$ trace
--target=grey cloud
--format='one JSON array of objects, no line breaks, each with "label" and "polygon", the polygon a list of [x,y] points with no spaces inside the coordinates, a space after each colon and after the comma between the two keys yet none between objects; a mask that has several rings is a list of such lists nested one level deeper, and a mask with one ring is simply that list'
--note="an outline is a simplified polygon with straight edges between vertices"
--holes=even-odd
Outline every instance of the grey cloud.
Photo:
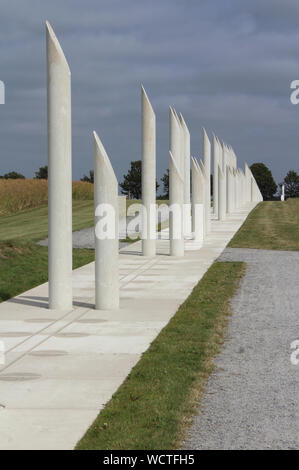
[{"label": "grey cloud", "polygon": [[142,0],[70,0],[49,2],[33,0],[2,0],[0,23],[0,79],[6,83],[6,104],[0,107],[1,124],[0,137],[1,152],[0,174],[12,169],[24,172],[28,176],[46,162],[46,83],[44,21],[49,19],[61,43],[72,70],[73,147],[74,178],[78,178],[92,167],[92,130],[96,129],[103,140],[119,178],[127,169],[131,160],[140,159],[140,83],[144,84],[157,115],[158,176],[168,167],[168,105],[174,105],[178,111],[182,111],[191,131],[192,153],[197,156],[201,151],[201,127],[205,126],[234,147],[241,162],[265,161],[271,168],[277,180],[281,180],[289,168],[297,168],[297,126],[299,107],[292,106],[289,99],[291,81],[299,78],[297,45],[299,40],[299,5],[297,1],[217,0],[212,2],[207,0],[154,0],[150,2]]}]

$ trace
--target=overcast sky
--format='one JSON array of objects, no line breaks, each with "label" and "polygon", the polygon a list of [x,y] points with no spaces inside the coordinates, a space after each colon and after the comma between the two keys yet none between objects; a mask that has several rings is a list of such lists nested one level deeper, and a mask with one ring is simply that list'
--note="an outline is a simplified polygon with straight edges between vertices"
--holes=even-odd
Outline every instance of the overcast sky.
[{"label": "overcast sky", "polygon": [[119,180],[127,170],[130,161],[140,159],[140,86],[142,82],[155,110],[157,119],[157,172],[159,178],[168,166],[168,106],[172,105],[183,114],[191,132],[191,148],[193,156],[201,156],[201,127],[205,126],[209,134],[213,131],[235,149],[240,166],[261,161],[270,167],[277,182],[281,181],[289,169],[299,170],[299,105],[295,106],[290,103],[290,82],[299,78],[299,0],[58,0],[0,0],[0,79],[6,84],[6,105],[0,105],[0,175],[13,169],[30,178],[40,166],[47,164],[46,133],[46,69],[45,20],[49,20],[62,46],[72,72],[73,160],[73,178],[78,179],[93,166],[92,129],[96,130],[103,142]]}]

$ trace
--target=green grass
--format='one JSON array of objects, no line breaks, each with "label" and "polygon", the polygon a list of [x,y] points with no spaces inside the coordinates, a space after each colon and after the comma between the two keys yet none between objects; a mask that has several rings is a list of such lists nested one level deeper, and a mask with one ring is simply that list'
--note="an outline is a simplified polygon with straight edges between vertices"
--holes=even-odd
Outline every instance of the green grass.
[{"label": "green grass", "polygon": [[[25,243],[11,242],[0,242],[0,302],[4,301],[45,282],[48,280],[48,252],[47,247],[41,247],[29,241]],[[73,249],[73,269],[77,268],[94,260],[94,250]]]},{"label": "green grass", "polygon": [[[26,241],[31,240],[36,241],[47,237],[48,231],[48,210],[47,206],[23,211],[15,214],[0,217],[0,240],[19,240]],[[73,201],[73,230],[80,230],[80,229],[93,226],[94,221],[94,206],[93,201]]]},{"label": "green grass", "polygon": [[[8,299],[42,283],[47,282],[48,278],[47,255],[47,247],[36,246],[36,241],[46,238],[48,234],[48,208],[45,206],[26,210],[6,216],[0,216],[0,302]],[[93,226],[94,222],[94,202],[90,200],[73,200],[73,231]],[[77,268],[94,260],[94,250],[73,249],[73,269]],[[135,203],[141,203],[137,200],[131,200],[127,202],[127,207]],[[163,202],[168,203],[168,201],[159,201],[160,205]]]},{"label": "green grass", "polygon": [[245,263],[224,263],[216,262],[211,267],[165,328],[160,333],[103,410],[75,448],[82,450],[105,449],[103,450],[172,449],[177,448],[183,436],[183,432],[193,416],[206,380],[213,367],[213,358],[218,351],[223,339],[228,317],[230,313],[229,300],[234,293],[245,270]]},{"label": "green grass", "polygon": [[299,251],[299,199],[289,199],[285,202],[277,201],[269,201],[258,204],[248,217],[245,222],[230,242],[229,247],[236,248],[248,248],[276,250],[288,250]]},{"label": "green grass", "polygon": [[[48,210],[47,206],[36,208],[22,211],[18,213],[6,216],[0,216],[0,241],[8,240],[37,241],[47,237],[48,231]],[[94,222],[94,205],[93,201],[86,200],[86,201],[73,200],[73,231],[74,231],[93,226]],[[141,202],[137,200],[129,200],[127,203],[127,208],[133,204]],[[157,202],[159,205],[163,203],[168,204],[168,201],[162,200]]]},{"label": "green grass", "polygon": [[[48,231],[48,210],[46,206],[28,210],[26,210],[12,215],[0,217],[0,302],[6,300],[47,281],[48,279],[48,248],[36,245],[36,241],[47,237]],[[78,230],[93,225],[94,209],[93,201],[73,201],[73,230]],[[77,268],[94,260],[94,250],[73,249],[73,269]]]}]

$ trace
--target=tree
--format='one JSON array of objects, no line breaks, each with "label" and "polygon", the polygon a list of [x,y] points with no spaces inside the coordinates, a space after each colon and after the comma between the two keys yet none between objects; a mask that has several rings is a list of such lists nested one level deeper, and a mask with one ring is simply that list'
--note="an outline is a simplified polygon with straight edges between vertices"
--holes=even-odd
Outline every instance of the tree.
[{"label": "tree", "polygon": [[254,163],[250,168],[258,186],[262,194],[264,200],[271,200],[274,196],[277,190],[277,186],[274,180],[271,172],[269,168],[265,164],[261,163]]},{"label": "tree", "polygon": [[291,198],[298,198],[299,196],[299,176],[294,170],[290,170],[284,179],[285,189],[285,196]]},{"label": "tree", "polygon": [[[124,177],[124,182],[120,183],[121,193],[126,195],[130,198],[135,199],[141,199],[142,194],[141,185],[141,168],[142,164],[140,159],[139,161],[131,161],[130,168],[128,172]],[[159,186],[156,181],[156,190]]]},{"label": "tree", "polygon": [[25,176],[17,172],[13,171],[12,171],[8,173],[3,175],[2,177],[1,175],[1,178],[6,179],[25,179]]},{"label": "tree", "polygon": [[94,170],[90,170],[89,172],[89,176],[84,175],[83,178],[80,179],[80,181],[92,183],[93,185],[94,181]]},{"label": "tree", "polygon": [[162,197],[164,199],[169,199],[169,169],[167,169],[166,174],[165,172],[162,178],[161,177],[161,181],[163,184],[163,189],[164,193]]},{"label": "tree", "polygon": [[48,166],[46,165],[47,166],[40,167],[38,171],[36,172],[35,173],[35,178],[38,179],[48,179]]}]

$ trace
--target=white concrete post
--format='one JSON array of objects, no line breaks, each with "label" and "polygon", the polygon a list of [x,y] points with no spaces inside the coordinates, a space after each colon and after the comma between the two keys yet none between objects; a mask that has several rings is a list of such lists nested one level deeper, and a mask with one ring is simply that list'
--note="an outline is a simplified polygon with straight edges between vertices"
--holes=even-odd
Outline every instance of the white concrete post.
[{"label": "white concrete post", "polygon": [[245,173],[246,183],[246,191],[245,189],[246,197],[246,203],[250,202],[251,200],[251,172],[246,162],[245,163],[244,167]]},{"label": "white concrete post", "polygon": [[179,120],[175,111],[173,108],[169,107],[169,132],[170,130],[169,139],[169,149],[175,161],[176,165],[181,173],[182,164],[181,163],[181,128]]},{"label": "white concrete post", "polygon": [[118,183],[109,159],[103,145],[95,131],[94,133],[94,191],[95,213],[95,308],[103,310],[117,309],[119,304],[118,244]]},{"label": "white concrete post", "polygon": [[203,137],[202,146],[203,162],[205,167],[206,179],[206,186],[205,184],[206,194],[205,219],[206,233],[209,233],[211,230],[211,187],[210,183],[211,165],[211,145],[207,134],[204,128],[202,130],[202,139]]},{"label": "white concrete post", "polygon": [[220,221],[224,221],[226,216],[226,191],[225,176],[219,164],[218,167],[218,201],[219,215],[219,219]]},{"label": "white concrete post", "polygon": [[50,25],[47,21],[46,26],[47,58],[47,105],[48,127],[48,236],[49,243],[48,252],[49,298],[49,309],[68,310],[72,309],[72,161],[71,138],[71,75],[69,67],[61,47]]},{"label": "white concrete post", "polygon": [[155,114],[143,86],[142,85],[141,94],[142,122],[142,252],[143,256],[147,256],[152,257],[156,255],[156,119]]},{"label": "white concrete post", "polygon": [[191,230],[191,214],[190,209],[191,209],[190,205],[191,201],[190,194],[190,157],[191,159],[190,150],[190,133],[182,114],[180,114],[180,121],[183,132],[183,136],[184,150],[183,154],[184,168],[184,234],[186,235],[190,234]]},{"label": "white concrete post", "polygon": [[180,171],[171,151],[169,151],[169,201],[170,205],[169,222],[170,253],[171,256],[182,257],[184,256],[184,247],[183,224],[183,214],[184,184]]},{"label": "white concrete post", "polygon": [[238,204],[238,174],[236,169],[234,168],[232,168],[232,175],[233,183],[232,187],[233,193],[232,197],[233,201],[232,200],[232,205],[233,213],[236,209]]},{"label": "white concrete post", "polygon": [[[203,202],[204,206],[204,238],[206,237],[208,233],[207,229],[206,220],[206,210],[207,212],[210,208],[210,205],[208,204],[207,197],[206,185],[207,183],[207,175],[205,166],[201,158],[198,166],[199,166],[201,173],[203,177],[204,198]],[[198,165],[197,159],[196,162]]]},{"label": "white concrete post", "polygon": [[230,167],[227,167],[227,213],[230,214],[233,212],[233,185],[234,183],[233,178],[232,171]]},{"label": "white concrete post", "polygon": [[218,218],[218,170],[219,150],[219,146],[218,141],[215,135],[213,133],[213,140],[212,138],[213,146],[213,211],[214,215]]},{"label": "white concrete post", "polygon": [[203,242],[204,236],[204,178],[200,168],[196,159],[192,158],[191,160],[192,176],[192,225],[193,239],[199,242]]},{"label": "white concrete post", "polygon": [[282,188],[281,201],[285,201],[285,186],[283,183]]},{"label": "white concrete post", "polygon": [[226,150],[225,143],[223,142],[221,143],[222,149],[222,167],[221,169],[224,179],[223,183],[224,187],[225,201],[225,205],[224,203],[226,214],[227,212],[227,165]]}]

